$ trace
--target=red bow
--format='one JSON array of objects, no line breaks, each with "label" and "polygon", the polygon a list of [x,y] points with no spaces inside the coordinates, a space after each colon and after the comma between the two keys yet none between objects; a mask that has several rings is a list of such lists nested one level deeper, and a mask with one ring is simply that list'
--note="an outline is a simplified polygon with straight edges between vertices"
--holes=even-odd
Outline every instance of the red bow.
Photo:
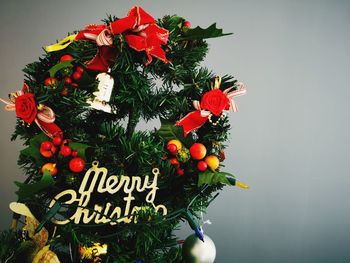
[{"label": "red bow", "polygon": [[79,32],[75,39],[78,40],[94,40],[99,47],[99,50],[95,57],[87,63],[89,69],[103,71],[108,71],[109,65],[116,55],[115,50],[111,47],[113,43],[113,35],[121,34],[126,32],[125,39],[130,47],[137,51],[145,51],[148,59],[146,65],[149,65],[152,61],[152,56],[157,58],[166,63],[169,62],[166,58],[165,52],[161,47],[161,45],[165,45],[168,41],[169,31],[158,26],[154,18],[147,13],[139,6],[136,6],[131,9],[126,17],[117,20],[113,22],[108,26],[104,25],[92,25],[88,26],[83,30]]}]

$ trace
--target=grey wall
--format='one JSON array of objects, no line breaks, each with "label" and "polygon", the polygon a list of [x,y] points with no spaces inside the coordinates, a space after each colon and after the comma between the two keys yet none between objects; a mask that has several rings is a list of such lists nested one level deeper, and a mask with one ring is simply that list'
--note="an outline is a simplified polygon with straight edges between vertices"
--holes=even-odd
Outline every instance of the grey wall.
[{"label": "grey wall", "polygon": [[[250,184],[252,189],[245,191],[228,187],[210,208],[206,217],[214,223],[206,228],[206,232],[216,242],[218,254],[216,262],[350,262],[350,196],[349,119],[350,33],[350,1],[232,1],[150,1],[67,1],[27,1],[1,0],[0,5],[0,96],[5,97],[10,92],[21,88],[23,76],[21,70],[24,65],[37,59],[42,52],[41,47],[63,37],[69,31],[82,28],[89,23],[96,23],[108,13],[123,16],[133,4],[140,4],[156,18],[168,14],[178,14],[188,18],[193,25],[208,25],[215,21],[227,31],[235,32],[234,36],[210,40],[211,50],[205,63],[219,74],[232,73],[249,86],[248,95],[237,99],[240,109],[239,113],[231,114],[232,137],[227,154],[227,170],[234,172],[241,180]],[[0,229],[9,226],[10,216],[7,203],[15,199],[13,181],[25,178],[16,165],[18,153],[21,148],[20,142],[10,143],[9,138],[15,124],[15,114],[1,111],[0,140],[1,145],[0,208]],[[184,237],[191,233],[185,226],[180,235]]]}]

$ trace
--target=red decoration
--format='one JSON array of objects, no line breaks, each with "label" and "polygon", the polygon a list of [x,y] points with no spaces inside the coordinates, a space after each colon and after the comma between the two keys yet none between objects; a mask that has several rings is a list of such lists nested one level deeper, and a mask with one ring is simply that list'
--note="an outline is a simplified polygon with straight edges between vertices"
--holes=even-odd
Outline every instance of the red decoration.
[{"label": "red decoration", "polygon": [[68,94],[68,88],[65,87],[61,92],[62,97],[63,96],[67,96]]},{"label": "red decoration", "polygon": [[205,93],[202,98],[200,105],[199,105],[198,101],[194,101],[197,111],[193,111],[188,114],[182,119],[175,124],[179,126],[183,126],[185,137],[190,132],[204,125],[205,122],[208,121],[209,115],[212,114],[218,117],[224,110],[228,110],[230,107],[230,101],[228,97],[224,92],[217,88]]},{"label": "red decoration", "polygon": [[47,141],[43,141],[41,144],[40,148],[42,148],[44,150],[50,150],[51,149],[53,145],[52,142]]},{"label": "red decoration", "polygon": [[[205,92],[200,103],[198,100],[193,101],[193,104],[196,110],[187,114],[185,117],[178,121],[177,121],[176,125],[183,126],[185,137],[192,131],[199,128],[204,125],[206,121],[210,120],[211,115],[220,116],[224,110],[231,110],[236,113],[238,110],[237,106],[233,98],[244,95],[246,92],[246,86],[242,83],[236,83],[236,85],[226,89],[223,91],[220,90],[221,78],[216,76],[214,86],[211,91]],[[237,89],[232,91],[235,87]]]},{"label": "red decoration", "polygon": [[174,144],[168,144],[167,147],[168,152],[174,155],[177,154],[178,150],[176,145]]},{"label": "red decoration", "polygon": [[210,91],[205,93],[202,98],[200,106],[201,106],[201,109],[204,109],[209,111],[216,116],[219,116],[223,111],[224,110],[229,110],[230,106],[230,101],[227,96],[227,95],[223,93],[224,92],[219,89],[214,89]]},{"label": "red decoration", "polygon": [[78,80],[82,77],[82,73],[81,73],[77,71],[75,71],[72,76],[72,77],[74,80]]},{"label": "red decoration", "polygon": [[183,27],[188,28],[192,27],[191,26],[191,23],[189,21],[185,21],[183,24]]},{"label": "red decoration", "polygon": [[75,60],[74,59],[74,57],[69,54],[67,54],[62,56],[61,55],[60,62]]},{"label": "red decoration", "polygon": [[57,136],[53,138],[52,143],[56,146],[60,146],[62,143],[62,137],[58,136]]},{"label": "red decoration", "polygon": [[208,166],[206,162],[204,161],[199,161],[197,165],[197,169],[200,171],[205,171],[206,170]]},{"label": "red decoration", "polygon": [[41,143],[40,148],[40,153],[43,157],[48,158],[49,158],[53,157],[56,151],[56,147],[54,146],[52,142],[46,141],[45,141]]},{"label": "red decoration", "polygon": [[45,79],[44,84],[46,86],[48,86],[53,87],[57,85],[58,80],[54,77],[49,77]]},{"label": "red decoration", "polygon": [[169,160],[171,165],[179,166],[180,164],[178,160],[174,157],[175,158],[172,158]]},{"label": "red decoration", "polygon": [[74,158],[70,160],[69,165],[69,167],[72,172],[79,173],[84,170],[85,166],[85,162],[82,158],[78,157],[74,157]]},{"label": "red decoration", "polygon": [[68,146],[63,145],[62,147],[61,145],[60,153],[61,155],[66,157],[71,155],[72,151],[72,149]]},{"label": "red decoration", "polygon": [[55,115],[52,109],[44,105],[40,105],[37,107],[33,94],[29,92],[29,87],[25,82],[21,90],[10,94],[10,101],[7,101],[0,98],[0,100],[6,104],[5,109],[9,111],[16,111],[16,115],[20,118],[26,123],[31,124],[34,120],[39,128],[46,134],[53,139],[54,136],[62,134],[61,129],[54,123],[55,119]]},{"label": "red decoration", "polygon": [[72,79],[68,76],[67,75],[64,79],[66,85],[70,85],[72,83]]},{"label": "red decoration", "polygon": [[185,172],[183,171],[185,170],[179,167],[176,169],[176,173],[181,176],[183,176]]},{"label": "red decoration", "polygon": [[16,111],[16,115],[21,118],[24,122],[31,124],[35,119],[38,112],[36,104],[33,93],[26,93],[22,95],[17,97],[15,101]]},{"label": "red decoration", "polygon": [[82,74],[84,72],[84,68],[80,66],[77,66],[76,68],[76,72],[78,72]]},{"label": "red decoration", "polygon": [[160,46],[167,43],[169,34],[168,30],[162,28],[157,25],[155,19],[138,6],[136,6],[131,9],[126,17],[117,20],[108,25],[89,25],[83,30],[79,32],[75,39],[78,40],[90,40],[95,41],[99,48],[98,52],[94,58],[87,63],[89,69],[107,72],[108,71],[109,65],[116,58],[115,50],[111,47],[113,43],[113,35],[125,33],[125,39],[129,46],[137,51],[145,51],[148,59],[146,65],[150,64],[152,61],[152,57],[156,57],[166,63],[168,63],[165,52]]},{"label": "red decoration", "polygon": [[194,143],[190,148],[189,150],[192,158],[196,160],[200,160],[204,158],[206,156],[207,150],[205,146],[203,144],[199,143]]}]

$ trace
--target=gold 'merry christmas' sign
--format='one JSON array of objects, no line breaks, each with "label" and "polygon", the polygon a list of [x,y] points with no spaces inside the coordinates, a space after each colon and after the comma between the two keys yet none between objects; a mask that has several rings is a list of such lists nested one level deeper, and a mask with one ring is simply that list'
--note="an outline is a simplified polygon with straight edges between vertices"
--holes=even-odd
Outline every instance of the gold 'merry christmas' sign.
[{"label": "gold 'merry christmas' sign", "polygon": [[[156,205],[154,202],[158,188],[157,183],[159,172],[158,168],[152,169],[153,181],[148,174],[142,177],[138,176],[127,176],[123,175],[119,176],[113,175],[108,176],[108,170],[104,167],[98,167],[99,161],[94,161],[91,168],[85,174],[78,192],[72,189],[65,190],[56,195],[54,199],[49,204],[50,209],[55,203],[61,199],[68,200],[61,203],[66,204],[75,204],[77,208],[74,214],[68,219],[51,219],[54,224],[64,225],[71,222],[75,224],[86,224],[91,223],[100,224],[104,224],[108,223],[112,225],[122,222],[126,223],[137,222],[137,217],[134,215],[143,207],[133,206],[131,204],[134,199],[133,191],[141,192],[148,191],[144,201],[152,206],[156,212],[162,211],[163,216],[167,214],[167,208],[161,204]],[[120,206],[113,207],[110,201],[103,205],[94,204],[93,209],[87,209],[91,200],[91,194],[97,191],[99,193],[108,193],[112,195],[122,191],[125,195],[124,199],[125,203],[124,213]]]}]

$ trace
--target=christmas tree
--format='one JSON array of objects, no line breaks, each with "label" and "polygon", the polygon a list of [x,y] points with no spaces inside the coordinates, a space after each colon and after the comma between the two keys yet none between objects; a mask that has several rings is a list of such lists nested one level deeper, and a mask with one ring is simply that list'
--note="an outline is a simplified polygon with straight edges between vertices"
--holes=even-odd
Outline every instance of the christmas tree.
[{"label": "christmas tree", "polygon": [[[207,28],[193,27],[183,18],[175,15],[156,20],[140,7],[134,6],[124,18],[109,17],[99,25],[90,25],[69,35],[58,43],[45,47],[45,53],[41,59],[24,67],[25,78],[22,90],[10,94],[9,100],[2,100],[6,105],[6,109],[15,111],[18,119],[12,139],[21,138],[24,142],[24,148],[20,153],[18,163],[26,174],[26,182],[16,182],[18,201],[9,204],[14,213],[11,230],[2,232],[0,238],[0,260],[8,262],[209,262],[213,262],[215,257],[215,247],[209,238],[202,233],[199,214],[205,211],[225,184],[248,188],[230,173],[221,171],[225,157],[224,148],[228,138],[230,127],[227,111],[238,111],[233,98],[245,94],[245,86],[229,75],[220,77],[200,65],[208,51],[206,39],[228,35],[213,24]],[[189,237],[183,245],[173,233],[181,221],[187,221],[193,230],[194,235]],[[160,119],[161,127],[150,131],[136,131],[138,122]],[[213,251],[200,260],[193,250],[193,246],[203,244]]]}]

